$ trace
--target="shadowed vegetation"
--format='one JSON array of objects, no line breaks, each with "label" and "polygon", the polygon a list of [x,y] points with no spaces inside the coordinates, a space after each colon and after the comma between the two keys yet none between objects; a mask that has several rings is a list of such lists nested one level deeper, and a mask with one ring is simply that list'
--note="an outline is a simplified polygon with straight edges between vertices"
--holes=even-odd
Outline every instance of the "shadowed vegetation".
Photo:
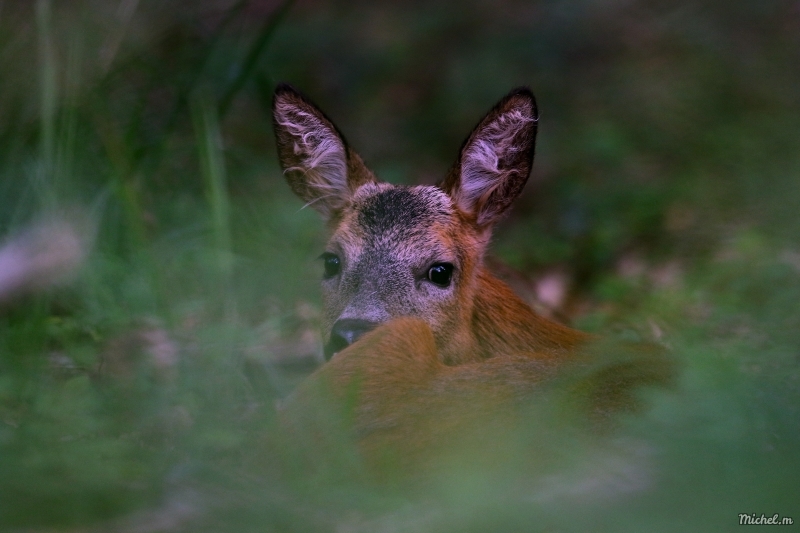
[{"label": "shadowed vegetation", "polygon": [[[800,518],[796,489],[800,462],[800,129],[800,13],[796,2],[708,2],[678,6],[647,0],[624,2],[417,2],[218,0],[186,2],[0,1],[0,479],[1,531],[642,531],[715,531],[736,529],[741,512]],[[495,465],[481,448],[442,460],[435,480],[419,488],[377,491],[361,477],[363,465],[336,418],[320,415],[326,435],[288,435],[273,407],[320,361],[316,328],[323,224],[292,195],[279,171],[269,110],[274,86],[288,80],[315,98],[381,179],[401,183],[430,183],[443,177],[466,134],[485,110],[513,86],[531,85],[541,113],[534,171],[522,197],[496,233],[492,251],[506,266],[496,267],[539,310],[582,329],[625,340],[654,340],[670,348],[683,370],[674,388],[641,392],[647,408],[620,419],[612,435],[588,436],[554,387],[545,406],[531,405],[530,425],[502,435],[507,455]],[[513,458],[533,446],[539,454],[520,467]],[[581,384],[579,374],[555,385]]]}]

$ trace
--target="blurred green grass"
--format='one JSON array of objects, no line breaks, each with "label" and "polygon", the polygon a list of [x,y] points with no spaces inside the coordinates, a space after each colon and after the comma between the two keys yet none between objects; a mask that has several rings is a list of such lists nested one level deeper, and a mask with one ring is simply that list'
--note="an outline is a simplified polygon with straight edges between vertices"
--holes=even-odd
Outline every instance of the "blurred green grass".
[{"label": "blurred green grass", "polygon": [[[12,237],[53,216],[80,232],[89,255],[71,283],[36,291],[0,306],[0,529],[15,531],[390,531],[585,531],[735,530],[740,512],[800,517],[796,490],[800,461],[800,245],[800,132],[796,126],[800,14],[795,3],[708,2],[677,7],[643,0],[625,3],[571,2],[268,2],[35,2],[0,2],[0,235]],[[556,456],[546,475],[522,482],[518,471],[487,478],[466,468],[447,476],[423,495],[378,494],[345,475],[359,463],[345,443],[318,456],[285,444],[271,407],[302,376],[313,357],[321,224],[287,190],[275,159],[269,110],[273,85],[288,80],[313,96],[382,178],[402,183],[433,182],[445,172],[469,127],[513,85],[531,84],[542,112],[535,169],[526,193],[496,235],[494,253],[532,279],[554,267],[565,273],[571,291],[562,311],[580,327],[626,338],[660,338],[685,365],[675,390],[649,393],[651,410],[625,421],[609,449],[566,432],[539,438]]]}]

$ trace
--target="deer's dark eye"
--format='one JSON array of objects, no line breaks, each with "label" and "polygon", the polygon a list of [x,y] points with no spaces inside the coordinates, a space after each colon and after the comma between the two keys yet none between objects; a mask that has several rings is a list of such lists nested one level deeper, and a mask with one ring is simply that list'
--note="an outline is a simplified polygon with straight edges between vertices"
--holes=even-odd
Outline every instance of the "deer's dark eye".
[{"label": "deer's dark eye", "polygon": [[448,287],[451,282],[453,270],[453,265],[449,263],[436,263],[428,269],[427,277],[431,282],[441,287]]},{"label": "deer's dark eye", "polygon": [[341,262],[338,256],[332,253],[326,252],[319,257],[323,261],[324,267],[324,271],[323,278],[327,279],[331,278],[335,276],[340,272],[341,266]]}]

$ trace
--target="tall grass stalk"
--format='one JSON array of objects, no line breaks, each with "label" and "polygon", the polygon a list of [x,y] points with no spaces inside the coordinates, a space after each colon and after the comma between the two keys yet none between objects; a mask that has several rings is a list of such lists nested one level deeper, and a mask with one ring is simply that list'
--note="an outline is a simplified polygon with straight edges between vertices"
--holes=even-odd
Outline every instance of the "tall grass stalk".
[{"label": "tall grass stalk", "polygon": [[73,174],[75,170],[75,154],[77,143],[79,92],[81,81],[82,51],[82,43],[79,30],[71,31],[67,49],[67,56],[63,87],[63,104],[57,124],[58,128],[54,156],[55,166],[52,172],[54,182],[53,186],[59,197],[74,190],[73,181]]},{"label": "tall grass stalk", "polygon": [[233,100],[253,75],[260,60],[267,48],[276,30],[294,2],[293,0],[284,0],[263,23],[242,64],[236,77],[220,99],[219,110],[219,116],[225,116]]},{"label": "tall grass stalk", "polygon": [[36,177],[37,191],[42,207],[53,207],[56,200],[55,187],[53,181],[53,172],[55,161],[56,116],[58,104],[58,91],[55,54],[53,46],[52,9],[50,0],[37,0],[36,7],[36,15],[38,39],[40,90],[40,163]]},{"label": "tall grass stalk", "polygon": [[193,122],[207,199],[211,210],[211,227],[221,280],[220,290],[222,291],[226,317],[233,320],[236,313],[235,300],[231,294],[232,264],[230,217],[230,201],[227,189],[227,179],[224,159],[223,144],[216,107],[207,93],[201,90],[192,96],[191,105]]}]

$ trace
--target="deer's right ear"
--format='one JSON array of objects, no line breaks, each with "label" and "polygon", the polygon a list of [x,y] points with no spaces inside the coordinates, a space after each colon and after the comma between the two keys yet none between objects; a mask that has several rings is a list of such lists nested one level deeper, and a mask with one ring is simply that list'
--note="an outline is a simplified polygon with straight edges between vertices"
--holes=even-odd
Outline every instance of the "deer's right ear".
[{"label": "deer's right ear", "polygon": [[348,203],[352,194],[358,186],[374,179],[356,154],[349,149],[342,135],[321,110],[288,84],[279,84],[275,91],[273,103],[273,122],[280,163],[291,189],[304,201],[323,215],[326,219],[330,219]]}]

